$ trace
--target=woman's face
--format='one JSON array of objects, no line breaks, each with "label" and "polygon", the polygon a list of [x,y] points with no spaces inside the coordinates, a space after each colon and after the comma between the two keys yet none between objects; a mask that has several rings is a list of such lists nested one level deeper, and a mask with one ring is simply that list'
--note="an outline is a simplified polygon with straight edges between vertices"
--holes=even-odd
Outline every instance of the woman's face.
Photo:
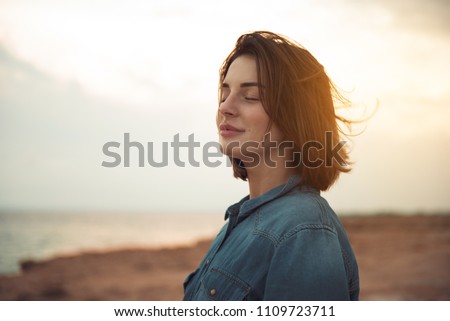
[{"label": "woman's face", "polygon": [[[265,111],[261,102],[259,93],[256,60],[252,57],[248,55],[242,55],[235,59],[230,66],[221,86],[221,100],[218,111],[217,118],[217,125],[219,132],[219,141],[223,151],[226,155],[246,161],[245,150],[261,155],[262,149],[258,147],[263,140],[265,135],[268,131],[269,117]],[[271,129],[271,140],[279,141],[280,136],[280,132],[276,126],[272,124]]]}]

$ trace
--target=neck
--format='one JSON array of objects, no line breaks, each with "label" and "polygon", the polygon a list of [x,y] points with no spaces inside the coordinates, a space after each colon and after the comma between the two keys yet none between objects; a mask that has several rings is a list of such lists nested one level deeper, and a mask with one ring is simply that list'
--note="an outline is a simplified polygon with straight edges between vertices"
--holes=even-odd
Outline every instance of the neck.
[{"label": "neck", "polygon": [[275,167],[271,167],[261,166],[247,169],[248,180],[249,186],[249,192],[250,198],[254,198],[261,195],[274,188],[287,182],[289,178],[297,173],[296,168]]}]

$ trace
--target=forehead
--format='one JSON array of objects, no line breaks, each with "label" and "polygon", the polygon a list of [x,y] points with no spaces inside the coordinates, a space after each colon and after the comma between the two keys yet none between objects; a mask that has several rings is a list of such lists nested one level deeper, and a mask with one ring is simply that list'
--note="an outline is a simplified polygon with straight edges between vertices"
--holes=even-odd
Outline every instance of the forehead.
[{"label": "forehead", "polygon": [[257,82],[257,71],[256,60],[254,57],[247,55],[241,55],[236,58],[231,64],[223,81],[223,83],[231,84],[235,83],[250,82]]}]

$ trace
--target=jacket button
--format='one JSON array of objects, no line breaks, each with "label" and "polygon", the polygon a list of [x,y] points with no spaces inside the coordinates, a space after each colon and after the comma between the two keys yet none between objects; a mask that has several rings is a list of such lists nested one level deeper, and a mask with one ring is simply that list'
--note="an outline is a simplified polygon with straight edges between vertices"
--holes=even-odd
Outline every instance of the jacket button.
[{"label": "jacket button", "polygon": [[209,296],[215,296],[216,294],[216,289],[213,288],[211,289],[209,294],[211,295]]}]

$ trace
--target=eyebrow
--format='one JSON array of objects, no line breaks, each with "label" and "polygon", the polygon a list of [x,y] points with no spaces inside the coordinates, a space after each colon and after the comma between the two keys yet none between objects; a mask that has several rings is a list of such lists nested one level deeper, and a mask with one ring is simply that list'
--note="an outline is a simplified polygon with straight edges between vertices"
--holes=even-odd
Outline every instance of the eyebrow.
[{"label": "eyebrow", "polygon": [[[260,87],[264,88],[265,87],[257,82],[243,82],[245,83],[241,83],[240,86],[241,88],[248,87],[254,87],[252,86]],[[227,83],[222,83],[221,87],[224,88],[230,88],[229,84]]]}]

